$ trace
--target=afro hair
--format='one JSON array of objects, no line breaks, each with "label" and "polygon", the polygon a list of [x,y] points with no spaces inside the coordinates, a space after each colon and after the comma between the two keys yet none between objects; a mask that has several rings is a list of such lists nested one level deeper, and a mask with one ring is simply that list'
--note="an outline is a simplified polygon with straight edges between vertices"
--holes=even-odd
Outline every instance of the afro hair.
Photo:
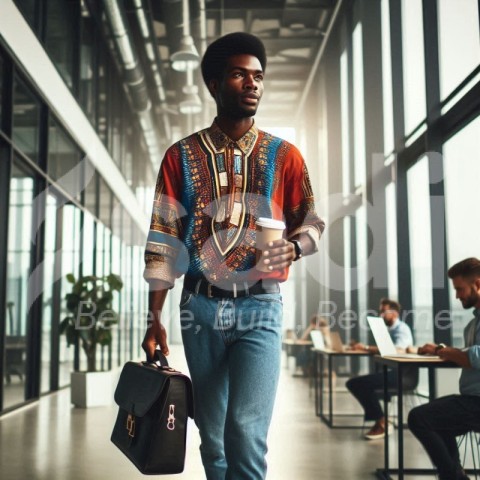
[{"label": "afro hair", "polygon": [[201,70],[204,81],[207,87],[211,79],[220,79],[222,77],[229,57],[240,54],[249,54],[258,58],[264,72],[266,68],[266,54],[264,45],[260,39],[253,35],[242,32],[234,32],[221,37],[210,44],[206,50],[201,63]]}]

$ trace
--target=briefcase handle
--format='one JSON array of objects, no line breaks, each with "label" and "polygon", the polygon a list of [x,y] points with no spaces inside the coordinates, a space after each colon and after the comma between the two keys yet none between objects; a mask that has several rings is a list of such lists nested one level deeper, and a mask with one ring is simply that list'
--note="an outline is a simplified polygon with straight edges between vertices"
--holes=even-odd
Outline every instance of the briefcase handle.
[{"label": "briefcase handle", "polygon": [[163,354],[160,349],[156,349],[152,360],[149,358],[148,353],[146,359],[148,364],[154,365],[160,368],[168,368],[169,366],[167,358]]}]

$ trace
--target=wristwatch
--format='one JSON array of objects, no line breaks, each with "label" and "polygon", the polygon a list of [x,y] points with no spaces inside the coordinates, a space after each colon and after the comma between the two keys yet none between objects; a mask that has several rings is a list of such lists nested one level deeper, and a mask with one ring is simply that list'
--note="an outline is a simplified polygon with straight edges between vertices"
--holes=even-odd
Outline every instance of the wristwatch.
[{"label": "wristwatch", "polygon": [[439,350],[444,349],[442,348],[446,348],[446,345],[444,343],[440,343],[440,344],[436,346],[435,350],[435,354],[437,354]]},{"label": "wristwatch", "polygon": [[303,250],[301,245],[299,241],[297,240],[288,240],[292,243],[293,243],[295,250],[295,257],[293,261],[296,261],[303,257]]}]

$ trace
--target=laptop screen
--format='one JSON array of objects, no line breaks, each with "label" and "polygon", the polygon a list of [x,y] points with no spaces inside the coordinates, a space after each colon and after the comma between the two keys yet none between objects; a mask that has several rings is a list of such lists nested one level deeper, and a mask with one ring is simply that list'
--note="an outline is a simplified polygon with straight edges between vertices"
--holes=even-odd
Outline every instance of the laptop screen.
[{"label": "laptop screen", "polygon": [[367,316],[367,321],[369,325],[378,348],[381,356],[395,355],[397,352],[396,348],[389,333],[388,328],[385,323],[383,318],[379,317]]},{"label": "laptop screen", "polygon": [[310,333],[314,348],[317,349],[321,350],[325,349],[325,344],[324,340],[323,335],[319,330],[312,330]]}]

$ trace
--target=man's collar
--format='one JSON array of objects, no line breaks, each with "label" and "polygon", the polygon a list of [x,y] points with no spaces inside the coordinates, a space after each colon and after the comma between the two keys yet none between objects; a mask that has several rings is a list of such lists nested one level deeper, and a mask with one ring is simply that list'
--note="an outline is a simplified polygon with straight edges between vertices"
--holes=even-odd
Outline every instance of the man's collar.
[{"label": "man's collar", "polygon": [[398,324],[400,320],[399,320],[398,316],[394,321],[391,326],[388,326],[388,329],[391,330],[395,328]]},{"label": "man's collar", "polygon": [[223,150],[229,143],[233,143],[237,147],[246,155],[250,153],[258,137],[259,131],[254,122],[250,128],[238,141],[234,141],[227,136],[221,129],[215,121],[207,131],[210,138],[216,150]]}]

